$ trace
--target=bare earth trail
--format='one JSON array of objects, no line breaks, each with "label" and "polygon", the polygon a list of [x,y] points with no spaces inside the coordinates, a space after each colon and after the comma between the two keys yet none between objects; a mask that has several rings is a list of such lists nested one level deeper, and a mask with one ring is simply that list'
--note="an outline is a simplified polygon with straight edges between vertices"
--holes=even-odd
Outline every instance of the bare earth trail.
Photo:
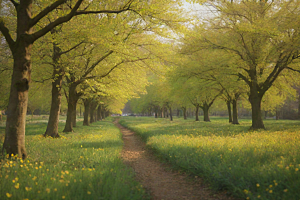
[{"label": "bare earth trail", "polygon": [[191,180],[187,175],[177,173],[170,170],[167,164],[162,163],[153,155],[147,150],[144,142],[133,132],[120,125],[116,119],[115,124],[121,131],[123,135],[124,147],[122,151],[122,158],[125,164],[133,168],[136,174],[137,179],[143,186],[147,191],[149,191],[153,200],[226,200],[233,199],[221,193],[214,193],[210,190],[206,186],[202,184],[200,179],[194,180],[196,179]]}]

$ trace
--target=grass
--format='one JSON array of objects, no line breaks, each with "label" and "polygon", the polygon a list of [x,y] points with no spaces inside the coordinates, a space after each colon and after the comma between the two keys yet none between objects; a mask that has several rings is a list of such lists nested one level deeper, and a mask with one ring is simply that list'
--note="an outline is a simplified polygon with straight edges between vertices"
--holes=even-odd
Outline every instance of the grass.
[{"label": "grass", "polygon": [[167,119],[158,119],[146,117],[123,117],[120,123],[138,133],[144,140],[149,148],[153,149],[158,155],[169,162],[175,167],[190,173],[196,176],[200,176],[210,183],[211,187],[216,190],[226,190],[236,197],[247,199],[270,199],[287,200],[300,199],[300,122],[296,121],[282,120],[278,121],[274,120],[265,120],[266,130],[252,131],[248,131],[251,124],[251,120],[245,119],[240,121],[240,125],[232,125],[228,123],[228,119],[222,118],[212,118],[212,122],[196,122],[192,119],[186,120],[176,118],[172,123]]},{"label": "grass", "polygon": [[[144,199],[148,197],[140,184],[134,180],[134,172],[123,164],[120,155],[123,144],[120,131],[115,127],[111,120],[93,123],[90,127],[77,126],[74,133],[65,134],[60,133],[62,137],[55,139],[42,137],[47,125],[46,123],[41,123],[27,124],[26,131],[26,146],[28,154],[28,159],[22,160],[15,158],[1,160],[0,167],[0,198],[21,200],[26,199],[69,199],[73,200],[90,199],[107,199],[111,200],[130,199]],[[4,133],[4,127],[0,127],[0,135]],[[65,125],[60,124],[60,132]],[[4,142],[2,137],[1,145]]]}]

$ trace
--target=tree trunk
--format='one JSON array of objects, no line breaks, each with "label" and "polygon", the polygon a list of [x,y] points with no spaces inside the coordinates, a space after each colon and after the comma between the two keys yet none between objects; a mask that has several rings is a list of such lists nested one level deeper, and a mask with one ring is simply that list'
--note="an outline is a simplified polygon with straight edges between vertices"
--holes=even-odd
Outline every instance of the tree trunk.
[{"label": "tree trunk", "polygon": [[77,105],[78,99],[74,105],[74,108],[72,113],[72,117],[73,123],[72,121],[73,127],[76,127],[77,123],[76,124],[77,117],[76,113],[77,115]]},{"label": "tree trunk", "polygon": [[264,119],[267,119],[268,111],[265,111],[264,114]]},{"label": "tree trunk", "polygon": [[187,118],[187,111],[186,107],[182,107],[183,111],[183,116],[185,121]]},{"label": "tree trunk", "polygon": [[84,104],[84,109],[85,107],[84,112],[84,117],[83,126],[88,126],[90,125],[89,122],[90,109],[91,105],[91,100],[89,99],[85,99],[83,100]]},{"label": "tree trunk", "polygon": [[233,106],[233,120],[232,124],[239,124],[238,119],[238,114],[237,105],[237,101],[235,98],[232,102]]},{"label": "tree trunk", "polygon": [[226,101],[228,111],[229,119],[229,123],[232,123],[233,122],[231,110],[231,102],[230,101]]},{"label": "tree trunk", "polygon": [[297,116],[299,120],[300,118],[300,92],[298,95],[298,116]]},{"label": "tree trunk", "polygon": [[90,123],[92,123],[96,121],[95,118],[95,114],[94,116],[95,112],[93,111],[95,111],[97,104],[97,103],[92,101],[91,103],[90,110]]},{"label": "tree trunk", "polygon": [[[62,54],[60,53],[62,52],[60,47],[54,42],[53,43],[53,48],[52,61],[54,65],[52,79],[53,77],[52,88],[52,98],[50,111],[49,118],[46,131],[43,136],[50,136],[54,138],[55,138],[59,137],[58,130],[59,117],[61,105],[61,100],[62,96],[61,92],[62,86],[62,80],[64,75],[63,70],[59,63]],[[54,34],[57,33],[57,29],[53,29],[50,34]]]},{"label": "tree trunk", "polygon": [[195,117],[195,121],[199,121],[199,105],[198,104],[194,107],[196,107]]},{"label": "tree trunk", "polygon": [[101,105],[102,104],[98,105],[97,112],[97,121],[101,121],[102,120],[101,115]]},{"label": "tree trunk", "polygon": [[167,106],[169,107],[170,115],[169,113],[170,117],[170,121],[173,121],[172,111],[172,107],[171,106]]},{"label": "tree trunk", "polygon": [[258,93],[259,92],[251,91],[254,89],[250,89],[250,94],[249,99],[251,104],[252,110],[252,124],[251,129],[255,130],[258,129],[265,129],[262,118],[261,111],[261,99],[262,99]]},{"label": "tree trunk", "polygon": [[278,111],[278,108],[276,108],[276,120],[279,120],[280,118],[279,114],[281,113]]},{"label": "tree trunk", "polygon": [[206,122],[210,122],[209,113],[209,108],[211,108],[207,105],[206,101],[203,105],[202,110],[203,108],[204,116],[204,121]]},{"label": "tree trunk", "polygon": [[74,124],[74,112],[75,114],[76,116],[76,109],[75,111],[77,102],[78,102],[79,98],[81,95],[76,92],[76,88],[78,84],[74,84],[72,82],[69,88],[68,108],[67,113],[67,117],[65,127],[63,131],[64,132],[72,132],[73,130]]},{"label": "tree trunk", "polygon": [[103,105],[102,110],[102,119],[104,120],[106,118],[105,115],[105,107]]},{"label": "tree trunk", "polygon": [[44,136],[50,136],[54,138],[55,138],[59,137],[58,130],[59,118],[61,103],[62,93],[61,95],[62,78],[63,80],[62,70],[57,70],[54,68],[53,72],[54,82],[52,82],[52,98],[50,112],[49,118],[46,131],[44,134]]},{"label": "tree trunk", "polygon": [[[28,101],[28,92],[29,86],[31,79],[31,55],[32,43],[29,39],[27,34],[31,34],[32,30],[20,21],[18,23],[20,26],[17,33],[18,37],[23,37],[21,38],[17,38],[17,42],[12,52],[14,61],[13,68],[13,72],[11,80],[11,84],[9,100],[7,111],[6,127],[5,132],[5,138],[3,146],[2,153],[4,153],[4,149],[8,155],[15,154],[24,159],[28,156],[27,155],[25,144],[25,131],[26,117]],[[24,4],[21,10],[18,11],[20,16],[21,14],[24,21],[30,20],[31,14],[31,7],[24,9]]]}]

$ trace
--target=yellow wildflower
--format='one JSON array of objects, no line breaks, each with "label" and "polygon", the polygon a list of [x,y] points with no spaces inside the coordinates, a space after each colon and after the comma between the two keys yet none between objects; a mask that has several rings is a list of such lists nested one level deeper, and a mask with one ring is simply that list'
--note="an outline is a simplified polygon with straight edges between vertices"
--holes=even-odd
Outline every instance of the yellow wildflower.
[{"label": "yellow wildflower", "polygon": [[12,197],[12,194],[8,193],[6,193],[6,195],[8,198]]},{"label": "yellow wildflower", "polygon": [[50,193],[50,189],[48,188],[46,188],[46,192],[49,193]]},{"label": "yellow wildflower", "polygon": [[19,189],[19,183],[17,183],[14,187],[17,189]]},{"label": "yellow wildflower", "polygon": [[86,193],[90,195],[92,193],[90,191],[86,191],[88,192]]}]

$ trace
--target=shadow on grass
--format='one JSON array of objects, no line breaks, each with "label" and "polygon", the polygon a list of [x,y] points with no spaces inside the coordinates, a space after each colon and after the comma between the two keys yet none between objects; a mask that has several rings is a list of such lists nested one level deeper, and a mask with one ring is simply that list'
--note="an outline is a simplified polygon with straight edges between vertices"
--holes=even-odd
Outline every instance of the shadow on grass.
[{"label": "shadow on grass", "polygon": [[47,127],[47,123],[38,123],[34,124],[27,124],[26,126],[26,130],[25,134],[28,135],[41,135],[45,133]]}]

